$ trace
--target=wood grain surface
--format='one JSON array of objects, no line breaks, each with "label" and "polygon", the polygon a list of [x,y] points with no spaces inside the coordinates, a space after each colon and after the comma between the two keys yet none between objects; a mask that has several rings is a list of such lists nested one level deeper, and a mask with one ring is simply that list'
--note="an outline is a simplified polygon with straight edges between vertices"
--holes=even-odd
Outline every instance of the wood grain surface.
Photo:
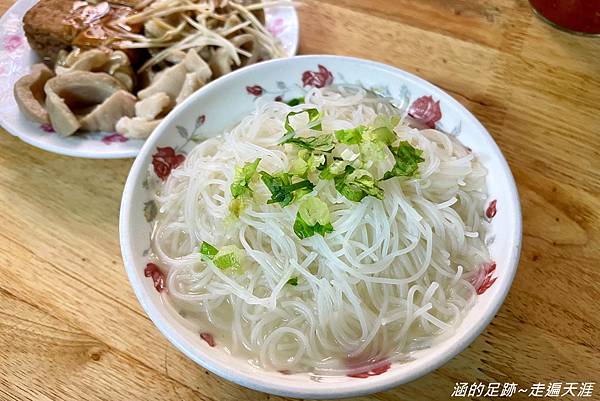
[{"label": "wood grain surface", "polygon": [[[512,289],[496,318],[468,349],[436,371],[409,384],[359,400],[448,400],[456,382],[515,382],[525,387],[538,382],[600,382],[600,39],[578,37],[554,30],[533,16],[525,0],[305,0],[299,8],[301,27],[301,52],[349,55],[385,62],[421,76],[452,94],[482,121],[505,154],[517,181],[523,209],[524,233],[521,261]],[[88,160],[50,154],[22,142],[1,130],[0,141],[0,400],[194,400],[210,401],[282,399],[234,385],[196,366],[166,341],[143,312],[130,287],[122,265],[118,239],[118,218],[120,197],[132,160]],[[14,1],[0,0],[0,8],[3,13]],[[594,398],[600,399],[600,384],[595,385]]]}]

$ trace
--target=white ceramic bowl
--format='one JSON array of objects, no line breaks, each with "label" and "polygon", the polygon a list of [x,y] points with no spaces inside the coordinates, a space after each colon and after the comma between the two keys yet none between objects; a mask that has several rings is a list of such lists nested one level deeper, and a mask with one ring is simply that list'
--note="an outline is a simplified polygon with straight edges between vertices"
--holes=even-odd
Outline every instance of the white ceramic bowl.
[{"label": "white ceramic bowl", "polygon": [[[516,186],[506,161],[492,138],[476,118],[454,99],[440,89],[418,77],[386,65],[358,59],[334,56],[302,56],[288,59],[269,61],[234,72],[205,86],[168,115],[144,145],[130,172],[123,195],[120,219],[120,239],[124,263],[131,283],[142,306],[159,329],[173,344],[194,361],[216,374],[241,385],[258,390],[279,395],[302,398],[335,398],[355,396],[381,391],[413,380],[437,368],[469,345],[491,320],[507,294],[518,264],[521,240],[521,211]],[[158,180],[152,166],[153,156],[157,154],[157,147],[170,147],[177,153],[188,151],[194,144],[194,139],[217,134],[231,127],[253,109],[253,103],[258,96],[290,98],[297,97],[309,86],[327,84],[332,82],[358,84],[395,98],[399,106],[405,110],[417,98],[428,95],[441,102],[442,118],[436,127],[458,136],[461,142],[472,149],[488,169],[487,183],[491,199],[497,199],[497,215],[492,221],[493,242],[490,247],[493,258],[497,263],[496,282],[481,296],[453,336],[431,348],[414,352],[412,361],[394,365],[383,374],[366,378],[341,377],[321,382],[313,381],[308,374],[284,375],[278,372],[260,370],[216,347],[211,349],[197,333],[187,328],[162,302],[150,279],[144,276],[152,220],[157,212],[147,185]],[[159,157],[156,161],[161,175],[167,172]]]}]

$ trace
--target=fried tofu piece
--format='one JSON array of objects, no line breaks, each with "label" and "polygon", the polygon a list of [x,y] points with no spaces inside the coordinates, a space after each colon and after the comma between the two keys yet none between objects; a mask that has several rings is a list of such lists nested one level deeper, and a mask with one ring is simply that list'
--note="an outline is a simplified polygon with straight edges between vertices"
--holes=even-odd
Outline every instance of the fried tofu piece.
[{"label": "fried tofu piece", "polygon": [[98,47],[112,38],[119,35],[106,26],[107,22],[120,16],[126,15],[132,12],[132,7],[140,0],[117,0],[113,3],[103,2],[95,4],[89,4],[85,1],[73,0],[41,0],[25,14],[23,20],[24,30],[30,46],[48,63],[52,64],[60,50],[68,50],[73,46],[77,46],[83,49]]},{"label": "fried tofu piece", "polygon": [[71,14],[74,4],[74,0],[41,0],[26,13],[23,19],[24,30],[30,46],[46,61],[53,60],[60,50],[69,48],[77,35],[80,31],[77,27],[67,22],[68,18]]}]

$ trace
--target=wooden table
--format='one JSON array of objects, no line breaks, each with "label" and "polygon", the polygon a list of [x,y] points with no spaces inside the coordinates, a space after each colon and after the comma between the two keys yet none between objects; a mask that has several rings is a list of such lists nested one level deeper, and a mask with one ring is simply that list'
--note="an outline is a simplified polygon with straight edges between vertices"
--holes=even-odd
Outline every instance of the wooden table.
[{"label": "wooden table", "polygon": [[[307,0],[299,10],[301,25],[301,53],[334,53],[378,60],[420,75],[452,94],[485,124],[503,151],[517,180],[523,208],[524,234],[521,262],[513,287],[497,317],[467,350],[433,373],[400,388],[360,400],[449,400],[455,382],[515,382],[527,387],[534,383],[600,381],[600,86],[600,39],[581,38],[553,30],[532,15],[526,0],[369,0]],[[132,160],[90,160],[65,157],[37,150],[2,131],[0,141],[0,400],[271,400],[279,398],[241,388],[210,373],[191,362],[166,341],[143,312],[130,287],[122,265],[118,237],[118,216],[121,193]],[[12,0],[0,0],[2,13],[12,4]],[[596,385],[594,396],[600,398],[600,384]]]}]

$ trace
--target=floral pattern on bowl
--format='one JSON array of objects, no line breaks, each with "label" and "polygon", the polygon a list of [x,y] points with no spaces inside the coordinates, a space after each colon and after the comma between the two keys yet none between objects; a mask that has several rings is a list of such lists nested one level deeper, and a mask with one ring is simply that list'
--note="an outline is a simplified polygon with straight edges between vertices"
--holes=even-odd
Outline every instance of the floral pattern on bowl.
[{"label": "floral pattern on bowl", "polygon": [[439,101],[436,101],[431,95],[424,95],[409,104],[409,100],[411,96],[409,89],[405,87],[394,97],[387,86],[366,86],[359,82],[349,82],[340,74],[336,80],[334,74],[325,66],[318,64],[316,70],[307,70],[302,73],[301,80],[302,85],[296,83],[289,85],[282,81],[275,82],[275,85],[263,85],[255,84],[247,85],[245,89],[248,94],[255,97],[261,97],[265,95],[273,96],[274,101],[283,101],[290,98],[289,94],[294,93],[298,96],[298,90],[304,94],[307,88],[315,87],[320,88],[336,83],[347,84],[356,84],[381,96],[393,98],[396,106],[403,112],[407,112],[409,116],[421,124],[425,127],[436,128],[455,136],[459,134],[461,129],[460,121],[452,130],[447,130],[442,124],[438,124],[442,118],[442,113]]}]

